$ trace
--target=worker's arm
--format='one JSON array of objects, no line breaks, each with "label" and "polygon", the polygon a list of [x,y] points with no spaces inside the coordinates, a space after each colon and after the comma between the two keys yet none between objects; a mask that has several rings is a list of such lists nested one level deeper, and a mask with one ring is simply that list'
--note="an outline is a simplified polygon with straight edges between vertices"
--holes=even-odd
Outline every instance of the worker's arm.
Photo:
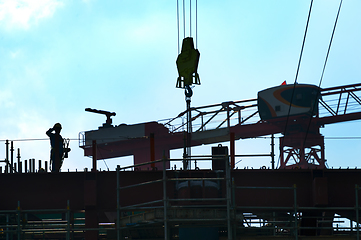
[{"label": "worker's arm", "polygon": [[50,130],[46,131],[46,134],[50,137],[52,134],[52,130],[53,132],[54,128],[50,128],[48,129]]}]

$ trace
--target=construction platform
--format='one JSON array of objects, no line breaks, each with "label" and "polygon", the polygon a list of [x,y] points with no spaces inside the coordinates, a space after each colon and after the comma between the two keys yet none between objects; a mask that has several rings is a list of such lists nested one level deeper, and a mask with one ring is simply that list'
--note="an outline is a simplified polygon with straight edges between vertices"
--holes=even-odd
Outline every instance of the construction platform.
[{"label": "construction platform", "polygon": [[[148,171],[127,171],[118,167],[116,171],[72,172],[48,173],[44,172],[26,173],[0,174],[2,185],[2,197],[0,201],[1,239],[97,239],[320,239],[359,239],[359,227],[360,201],[358,196],[361,183],[361,169],[232,169],[225,163],[225,168],[220,170],[198,170],[178,171],[170,170]],[[163,164],[170,159],[162,159]]]}]

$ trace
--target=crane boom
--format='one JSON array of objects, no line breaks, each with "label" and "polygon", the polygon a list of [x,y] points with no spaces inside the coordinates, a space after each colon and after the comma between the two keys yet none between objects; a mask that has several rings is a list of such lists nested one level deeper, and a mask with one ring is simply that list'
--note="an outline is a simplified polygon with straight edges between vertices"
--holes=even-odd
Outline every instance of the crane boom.
[{"label": "crane boom", "polygon": [[[234,140],[259,137],[279,133],[284,134],[287,125],[287,132],[281,139],[281,155],[286,154],[282,162],[284,168],[296,153],[303,152],[302,158],[313,156],[316,162],[320,162],[320,167],[325,167],[324,152],[324,139],[320,132],[320,128],[324,125],[361,119],[361,102],[360,98],[361,84],[355,84],[328,88],[320,89],[319,107],[316,115],[308,113],[270,118],[266,120],[261,120],[258,113],[257,99],[250,99],[239,101],[229,101],[218,104],[191,108],[191,119],[193,128],[191,146],[197,146],[205,144],[224,142],[230,140],[230,133],[234,134]],[[117,157],[133,155],[135,163],[141,163],[138,161],[148,161],[148,154],[144,154],[145,150],[150,148],[150,133],[154,134],[156,158],[161,158],[164,152],[169,156],[170,149],[179,149],[184,147],[184,132],[186,124],[184,117],[187,112],[183,112],[176,117],[167,120],[131,125],[122,125],[112,128],[115,136],[112,140],[97,141],[102,145],[99,156],[103,159]],[[85,144],[79,147],[84,148],[84,153],[87,157],[92,155],[90,143],[92,137],[109,136],[109,132],[102,134],[103,129],[85,132]],[[301,164],[303,160],[296,160],[297,166],[308,167],[310,166]],[[309,148],[309,153],[305,152]]]}]

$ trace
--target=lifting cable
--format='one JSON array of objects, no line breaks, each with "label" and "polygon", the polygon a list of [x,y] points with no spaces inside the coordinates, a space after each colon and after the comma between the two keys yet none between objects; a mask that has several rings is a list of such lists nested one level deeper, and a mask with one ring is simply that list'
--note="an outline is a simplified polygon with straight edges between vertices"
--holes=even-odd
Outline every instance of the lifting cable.
[{"label": "lifting cable", "polygon": [[298,64],[295,78],[294,83],[293,89],[290,101],[287,117],[284,133],[285,136],[289,119],[291,107],[296,85],[300,67],[302,57],[307,33],[310,18],[313,2],[313,0],[311,0],[306,26],[303,40],[300,54]]},{"label": "lifting cable", "polygon": [[185,17],[185,0],[183,0],[183,28],[184,34],[183,38],[185,38],[185,24],[186,26]]},{"label": "lifting cable", "polygon": [[[326,56],[324,64],[318,87],[319,87],[320,89],[323,78],[329,55],[333,39],[339,16],[343,0],[341,0],[339,6],[333,29]],[[311,114],[307,128],[306,134],[304,140],[303,145],[304,147],[307,139],[307,137],[312,119],[312,115]],[[313,105],[312,111],[317,107],[318,99],[319,96],[317,94],[314,103],[314,107]]]},{"label": "lifting cable", "polygon": [[335,22],[332,33],[330,41],[328,48],[327,54],[325,60],[321,76],[319,84],[319,88],[320,87],[322,82],[326,66],[330,51],[334,35],[336,27],[338,21],[339,15],[341,8],[343,0],[341,0],[340,3],[339,7],[335,21]]},{"label": "lifting cable", "polygon": [[[179,0],[177,0],[177,5],[176,9],[177,13],[177,34],[178,40],[177,38],[178,54],[179,55],[181,50],[180,47],[180,17],[179,10],[180,12],[179,5]],[[195,40],[196,48],[197,50],[198,42],[198,0],[196,0],[195,3]],[[186,38],[186,11],[185,13],[186,5],[185,0],[182,1],[183,21],[183,38]],[[190,0],[189,3],[189,36],[192,37],[192,0]]]},{"label": "lifting cable", "polygon": [[177,36],[178,52],[178,56],[180,53],[180,45],[179,41],[180,37],[180,29],[179,24],[180,26],[179,21],[179,0],[177,0]]}]

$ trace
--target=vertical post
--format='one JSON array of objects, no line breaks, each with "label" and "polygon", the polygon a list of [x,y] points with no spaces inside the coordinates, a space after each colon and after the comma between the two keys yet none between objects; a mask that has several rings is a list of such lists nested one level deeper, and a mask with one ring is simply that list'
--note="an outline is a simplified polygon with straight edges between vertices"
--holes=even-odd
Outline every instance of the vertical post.
[{"label": "vertical post", "polygon": [[[232,176],[231,180],[232,179],[232,207],[233,213],[236,214],[236,207],[235,192],[235,188],[236,188],[234,179]],[[233,221],[233,239],[237,239],[236,232],[237,234],[236,228],[237,230],[237,225],[236,221]]]},{"label": "vertical post", "polygon": [[32,159],[28,159],[29,169],[29,173],[33,172],[32,171]]},{"label": "vertical post", "polygon": [[21,220],[20,211],[20,201],[18,201],[17,212],[16,210],[17,214],[17,240],[21,240],[21,226],[20,222],[21,224],[20,218]]},{"label": "vertical post", "polygon": [[67,225],[66,240],[70,240],[70,220],[71,222],[70,213],[70,202],[71,201],[67,200],[67,210],[66,215]]},{"label": "vertical post", "polygon": [[296,184],[293,185],[294,195],[294,229],[295,239],[298,240],[298,231],[297,214],[297,191],[296,193],[297,188]]},{"label": "vertical post", "polygon": [[150,133],[150,161],[152,162],[151,164],[151,168],[154,169],[155,167],[155,162],[154,164],[155,158],[155,148],[154,137],[154,133]]},{"label": "vertical post", "polygon": [[18,168],[18,172],[21,173],[22,171],[22,169],[20,159],[21,159],[20,152],[20,148],[18,148],[17,151],[17,158]]},{"label": "vertical post", "polygon": [[359,240],[359,202],[358,195],[359,187],[356,183],[355,187],[355,191],[356,205],[356,232],[357,240]]},{"label": "vertical post", "polygon": [[163,162],[162,160],[163,166],[163,194],[164,212],[164,239],[166,240],[170,239],[168,237],[168,224],[167,207],[167,201],[166,184],[167,179],[166,176],[166,161],[165,152],[163,155]]},{"label": "vertical post", "polygon": [[10,164],[10,173],[14,173],[14,166],[13,168],[14,164],[14,153],[13,155],[14,150],[13,141],[11,141],[10,152],[10,161],[11,159]]},{"label": "vertical post", "polygon": [[191,155],[191,144],[192,130],[192,126],[191,107],[191,98],[193,94],[192,90],[190,87],[190,85],[185,85],[185,96],[187,112],[187,127],[186,142],[186,146],[184,150],[185,150],[183,154],[183,166],[184,170],[188,170],[191,169],[191,163],[190,159]]},{"label": "vertical post", "polygon": [[44,163],[45,167],[44,165],[45,169],[45,172],[48,172],[48,162],[46,160]]},{"label": "vertical post", "polygon": [[231,165],[231,169],[234,169],[235,167],[235,134],[234,132],[230,132],[230,151]]},{"label": "vertical post", "polygon": [[187,105],[187,141],[187,149],[186,147],[187,153],[187,168],[184,170],[187,170],[191,168],[191,164],[190,160],[191,154],[191,145],[192,129],[192,125],[191,108],[190,110],[191,103],[191,99],[190,97],[186,99]]},{"label": "vertical post", "polygon": [[28,167],[27,163],[27,160],[25,160],[24,163],[24,169],[26,174],[28,170],[27,165]]},{"label": "vertical post", "polygon": [[283,141],[284,137],[280,137],[279,140],[280,144],[279,142],[280,162],[280,168],[284,168],[285,167],[284,158],[283,143]]},{"label": "vertical post", "polygon": [[227,103],[226,109],[227,107],[226,111],[227,109],[227,127],[229,130],[230,126],[230,113],[229,108],[230,110],[229,103]]},{"label": "vertical post", "polygon": [[35,160],[33,157],[32,162],[32,172],[35,173]]},{"label": "vertical post", "polygon": [[120,165],[117,165],[116,172],[116,176],[117,184],[116,182],[117,189],[116,194],[117,192],[117,205],[116,203],[117,209],[117,220],[116,224],[117,236],[117,240],[120,240],[120,202],[119,204],[120,200],[119,198],[120,196],[119,190],[120,192],[119,186],[120,188],[119,179]]},{"label": "vertical post", "polygon": [[96,172],[97,168],[97,147],[96,140],[93,140],[92,143],[92,158],[93,162],[92,160],[93,165],[92,172]]},{"label": "vertical post", "polygon": [[9,226],[8,228],[9,224],[9,215],[7,212],[6,217],[6,240],[9,240]]},{"label": "vertical post", "polygon": [[225,164],[227,165],[225,166],[226,172],[226,198],[227,216],[227,228],[228,240],[233,240],[232,228],[231,223],[231,184],[230,173],[230,169],[229,156],[225,156],[226,158]]},{"label": "vertical post", "polygon": [[38,160],[38,171],[40,171],[42,167],[42,163],[41,160]]},{"label": "vertical post", "polygon": [[271,163],[272,169],[275,169],[275,158],[274,145],[275,147],[274,140],[274,134],[272,134],[271,137]]},{"label": "vertical post", "polygon": [[9,171],[9,140],[6,140],[5,145],[6,143],[6,162],[5,173],[8,173]]}]

